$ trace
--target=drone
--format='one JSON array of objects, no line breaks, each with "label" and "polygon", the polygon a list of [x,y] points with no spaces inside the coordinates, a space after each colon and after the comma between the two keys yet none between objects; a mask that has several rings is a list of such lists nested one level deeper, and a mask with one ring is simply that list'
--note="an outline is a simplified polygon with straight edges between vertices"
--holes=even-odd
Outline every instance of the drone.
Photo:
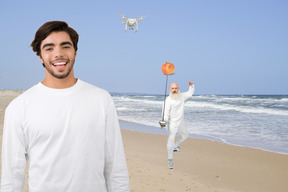
[{"label": "drone", "polygon": [[124,16],[125,15],[119,13],[120,16],[122,16],[123,21],[120,22],[123,24],[125,24],[125,33],[127,30],[127,25],[129,26],[129,30],[134,30],[135,25],[136,25],[135,32],[139,31],[138,30],[138,21],[142,20],[144,17],[148,17],[146,16],[142,16],[139,18],[133,19],[135,18],[128,18]]}]

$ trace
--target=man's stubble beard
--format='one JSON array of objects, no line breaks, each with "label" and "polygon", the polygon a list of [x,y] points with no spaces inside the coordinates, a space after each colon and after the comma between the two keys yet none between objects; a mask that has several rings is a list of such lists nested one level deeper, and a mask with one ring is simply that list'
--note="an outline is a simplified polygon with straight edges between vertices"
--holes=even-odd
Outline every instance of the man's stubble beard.
[{"label": "man's stubble beard", "polygon": [[46,67],[46,64],[44,63],[42,63],[46,70],[54,77],[58,79],[63,79],[67,77],[68,77],[72,70],[74,66],[75,58],[72,62],[72,65],[68,69],[67,73],[58,75],[54,73],[52,69],[50,67]]}]

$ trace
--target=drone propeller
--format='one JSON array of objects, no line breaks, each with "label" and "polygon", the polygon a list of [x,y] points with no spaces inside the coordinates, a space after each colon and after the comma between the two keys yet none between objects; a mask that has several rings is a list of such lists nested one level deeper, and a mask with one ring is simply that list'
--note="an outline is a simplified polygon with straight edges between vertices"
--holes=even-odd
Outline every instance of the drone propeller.
[{"label": "drone propeller", "polygon": [[127,18],[123,15],[125,14],[118,13],[122,18],[127,20]]},{"label": "drone propeller", "polygon": [[149,16],[147,15],[143,16],[142,16],[136,20],[139,20],[137,21],[144,19],[142,18]]}]

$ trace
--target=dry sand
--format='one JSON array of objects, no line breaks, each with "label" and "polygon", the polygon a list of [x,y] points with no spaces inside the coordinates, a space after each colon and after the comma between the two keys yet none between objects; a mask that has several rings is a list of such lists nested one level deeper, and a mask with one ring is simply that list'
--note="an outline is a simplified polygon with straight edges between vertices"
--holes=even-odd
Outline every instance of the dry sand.
[{"label": "dry sand", "polygon": [[[166,146],[167,136],[158,134],[144,133],[122,129],[126,127],[121,127],[130,178],[131,188],[131,192],[186,192],[184,191],[202,192],[288,192],[288,155],[275,153],[243,147],[233,146],[221,143],[200,139],[188,139],[180,146],[185,150],[174,153],[174,169],[170,170],[167,166],[167,157]],[[21,93],[17,91],[0,91],[0,143],[2,144],[3,121],[4,111],[10,101]],[[140,125],[128,122],[129,126],[136,127]],[[25,183],[24,192],[28,191],[27,179]],[[27,167],[25,173],[28,178]]]},{"label": "dry sand", "polygon": [[265,151],[229,145],[201,139],[187,139],[182,145],[183,151],[174,153],[174,169],[169,171],[167,164],[166,141],[167,137],[162,135],[135,132],[128,130],[122,130],[123,140],[126,152],[126,156],[130,173],[131,191],[139,192],[158,191],[180,192],[184,191],[207,192],[230,192],[234,191],[253,192],[288,192],[288,155],[283,155]]}]

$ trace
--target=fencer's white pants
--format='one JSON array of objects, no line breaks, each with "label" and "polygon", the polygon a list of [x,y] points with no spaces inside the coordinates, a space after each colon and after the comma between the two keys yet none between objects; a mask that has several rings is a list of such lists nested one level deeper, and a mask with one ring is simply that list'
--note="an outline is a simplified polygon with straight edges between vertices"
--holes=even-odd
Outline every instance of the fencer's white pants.
[{"label": "fencer's white pants", "polygon": [[[170,125],[168,129],[168,139],[167,143],[168,159],[173,159],[173,152],[174,148],[178,147],[184,140],[188,138],[189,134],[186,128],[187,127],[185,127],[178,129],[177,127]],[[179,136],[176,143],[175,144],[175,139],[177,131],[179,134]]]}]

